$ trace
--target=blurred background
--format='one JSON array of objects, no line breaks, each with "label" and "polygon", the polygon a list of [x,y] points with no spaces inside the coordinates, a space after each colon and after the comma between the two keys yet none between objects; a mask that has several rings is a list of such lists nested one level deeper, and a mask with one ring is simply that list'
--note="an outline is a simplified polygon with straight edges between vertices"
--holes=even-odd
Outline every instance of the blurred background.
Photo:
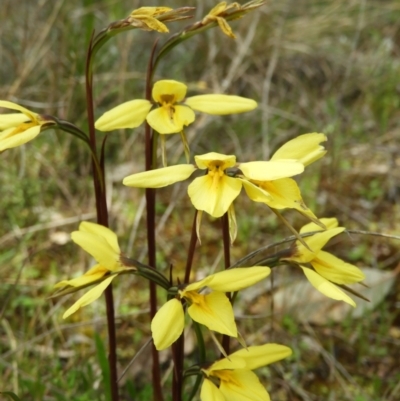
[{"label": "blurred background", "polygon": [[[200,114],[187,130],[193,155],[213,151],[237,156],[238,161],[267,160],[282,143],[306,132],[324,132],[328,137],[326,157],[308,167],[298,180],[305,202],[320,217],[335,217],[348,229],[399,235],[400,163],[400,4],[397,0],[270,0],[263,7],[230,24],[237,37],[234,41],[215,28],[196,36],[174,49],[164,60],[157,72],[156,79],[175,79],[187,83],[190,95],[205,93],[229,93],[257,99],[259,109],[243,115],[217,117]],[[61,315],[76,298],[49,299],[55,282],[83,274],[93,262],[68,237],[81,220],[94,220],[95,210],[88,150],[65,133],[49,130],[27,145],[4,152],[0,158],[0,319],[0,390],[15,391],[23,400],[106,400],[103,383],[106,338],[104,301],[97,301],[64,321]],[[294,357],[258,372],[274,400],[393,401],[400,399],[400,323],[399,240],[368,235],[343,234],[330,243],[329,251],[364,270],[369,288],[354,287],[372,301],[357,300],[357,309],[321,298],[296,268],[278,268],[273,281],[244,292],[235,306],[240,328],[249,345],[276,342],[292,346]],[[54,115],[73,122],[86,131],[84,80],[85,55],[91,32],[127,16],[136,7],[162,4],[131,0],[36,0],[20,2],[2,0],[0,10],[0,98],[16,102],[38,113]],[[145,262],[144,191],[123,187],[120,182],[127,175],[144,170],[143,129],[114,131],[108,135],[106,154],[108,200],[110,208],[110,227],[119,235],[121,248],[128,255]],[[145,72],[151,48],[158,37],[161,45],[169,36],[150,32],[130,31],[113,38],[98,55],[95,68],[95,94],[96,116],[127,100],[143,97]],[[177,276],[184,270],[193,212],[183,183],[160,191],[157,200],[158,265],[165,270],[171,263]],[[116,283],[116,298],[119,370],[123,370],[150,335],[146,284],[138,277]],[[256,249],[291,236],[265,205],[251,203],[243,193],[235,202],[239,236],[231,249],[233,262]],[[224,267],[219,221],[203,216],[202,241],[194,257],[199,275]],[[121,380],[121,400],[150,399],[146,351]],[[217,1],[183,1],[168,2],[168,6],[195,6],[193,22],[204,17]],[[168,164],[184,162],[179,135],[167,137]],[[284,211],[284,215],[297,230],[308,220],[293,211]],[[171,358],[167,351],[162,354],[165,385],[171,381]],[[195,363],[194,342],[188,334],[187,349],[188,359]],[[169,23],[170,33],[178,32],[191,21]],[[160,293],[160,304],[166,299]]]}]

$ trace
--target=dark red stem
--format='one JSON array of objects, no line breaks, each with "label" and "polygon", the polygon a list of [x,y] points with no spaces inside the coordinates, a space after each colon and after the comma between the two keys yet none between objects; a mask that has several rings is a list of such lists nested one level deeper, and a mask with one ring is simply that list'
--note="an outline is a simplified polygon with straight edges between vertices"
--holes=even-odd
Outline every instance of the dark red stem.
[{"label": "dark red stem", "polygon": [[[85,74],[86,80],[85,84],[89,137],[92,150],[92,168],[93,180],[96,204],[97,218],[97,222],[103,226],[108,227],[108,212],[106,200],[105,182],[104,175],[104,165],[100,165],[101,173],[97,170],[94,158],[97,154],[96,136],[95,132],[94,121],[93,90],[93,75],[90,69],[92,53],[93,37],[93,32],[87,54]],[[118,401],[119,397],[117,379],[116,333],[115,324],[115,315],[114,308],[112,284],[110,284],[105,291],[106,306],[107,312],[108,342],[108,349],[109,353],[108,358],[110,374],[110,379],[111,397],[112,401]]]}]

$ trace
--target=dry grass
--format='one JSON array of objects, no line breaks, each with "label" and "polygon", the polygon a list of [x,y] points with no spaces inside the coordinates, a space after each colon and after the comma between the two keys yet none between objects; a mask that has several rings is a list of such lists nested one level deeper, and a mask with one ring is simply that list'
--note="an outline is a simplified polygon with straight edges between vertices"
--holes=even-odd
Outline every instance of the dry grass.
[{"label": "dry grass", "polygon": [[[200,116],[188,133],[194,154],[213,150],[236,155],[242,161],[266,158],[283,142],[305,132],[325,132],[329,137],[327,157],[308,169],[299,181],[306,202],[320,216],[335,216],[348,228],[399,234],[399,153],[400,4],[395,0],[271,1],[259,11],[231,24],[238,38],[230,41],[217,28],[189,41],[171,53],[158,70],[158,77],[186,80],[192,92],[210,91],[232,93],[257,99],[261,107],[250,116],[214,117]],[[90,166],[87,152],[62,133],[48,131],[29,145],[3,153],[0,160],[1,176],[0,283],[0,375],[9,389],[30,400],[103,400],[100,369],[94,339],[96,331],[104,338],[104,304],[98,301],[66,322],[60,318],[71,299],[47,300],[54,282],[84,271],[90,262],[67,238],[80,219],[93,219],[94,201],[89,174]],[[299,323],[294,316],[277,310],[273,319],[244,306],[254,319],[242,319],[242,329],[254,342],[277,341],[293,346],[294,359],[260,373],[268,379],[273,400],[321,400],[394,401],[399,398],[400,284],[398,279],[384,301],[359,319],[345,318],[340,322]],[[98,29],[144,3],[137,1],[66,1],[34,0],[17,7],[13,0],[3,0],[0,9],[0,98],[14,101],[42,113],[53,114],[86,128],[84,98],[84,56],[91,29]],[[141,129],[110,134],[107,151],[109,201],[112,227],[116,230],[127,253],[144,259],[143,193],[120,186],[123,176],[143,168]],[[142,97],[144,71],[150,49],[157,34],[134,32],[119,36],[105,47],[96,68],[96,101],[98,114],[123,101]],[[161,267],[173,263],[177,273],[183,268],[192,214],[183,186],[160,191],[158,206],[158,259]],[[116,298],[118,315],[119,357],[121,370],[127,364],[135,351],[149,336],[146,296],[139,278],[118,284]],[[252,205],[243,197],[236,203],[240,234],[232,252],[233,261],[258,247],[289,235],[261,205]],[[398,242],[354,235],[333,247],[337,255],[362,267],[369,266],[390,271],[399,265]],[[196,264],[208,270],[221,266],[219,224],[206,218],[203,222],[203,242],[196,255]],[[127,399],[146,398],[150,391],[142,374],[134,366],[121,386]],[[211,1],[175,1],[174,6],[195,5],[198,19],[215,3]],[[167,139],[170,162],[182,160],[179,139],[172,137]],[[295,213],[285,213],[297,228],[305,221]],[[270,297],[254,299],[270,314]],[[186,22],[170,27],[175,31]]]}]

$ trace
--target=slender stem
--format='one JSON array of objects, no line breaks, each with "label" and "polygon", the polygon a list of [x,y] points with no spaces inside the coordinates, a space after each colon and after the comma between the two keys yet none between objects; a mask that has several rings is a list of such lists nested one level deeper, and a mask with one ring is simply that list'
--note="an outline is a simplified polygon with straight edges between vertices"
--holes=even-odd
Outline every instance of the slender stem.
[{"label": "slender stem", "polygon": [[[92,35],[87,54],[85,76],[86,99],[88,123],[89,135],[92,157],[92,172],[96,203],[97,219],[98,223],[108,227],[108,212],[106,200],[104,173],[104,168],[98,160],[97,155],[96,137],[94,123],[93,89],[92,54],[93,35]],[[116,334],[115,325],[115,317],[113,295],[112,284],[110,284],[105,291],[106,306],[107,312],[108,344],[109,353],[108,358],[110,374],[110,379],[111,397],[112,401],[119,401],[117,378]]]},{"label": "slender stem", "polygon": [[[155,208],[156,194],[155,189],[146,188],[145,192],[146,202],[147,230],[148,264],[156,269],[156,249],[155,226]],[[161,381],[159,355],[153,343],[152,346],[152,374],[153,396],[154,401],[163,401],[163,397]],[[145,167],[146,171],[155,168],[156,160],[153,156],[155,150],[156,142],[150,126],[146,122],[145,127]],[[149,281],[149,293],[150,317],[152,320],[157,311],[157,297],[156,286],[154,282]],[[145,96],[147,100],[151,100],[151,91],[152,83],[151,79],[153,62],[156,43],[152,51],[147,70]]]},{"label": "slender stem", "polygon": [[[230,244],[229,225],[229,221],[228,214],[226,213],[221,217],[222,232],[224,251],[224,261],[225,269],[228,269],[230,266]],[[222,345],[226,353],[229,354],[230,348],[230,337],[226,335],[222,336]],[[231,294],[227,293],[229,299],[231,302]]]},{"label": "slender stem", "polygon": [[188,254],[185,271],[184,282],[184,283],[188,283],[190,279],[191,270],[192,266],[195,249],[197,241],[196,224],[197,216],[198,212],[196,209],[194,216],[191,233],[191,237],[189,247]]}]

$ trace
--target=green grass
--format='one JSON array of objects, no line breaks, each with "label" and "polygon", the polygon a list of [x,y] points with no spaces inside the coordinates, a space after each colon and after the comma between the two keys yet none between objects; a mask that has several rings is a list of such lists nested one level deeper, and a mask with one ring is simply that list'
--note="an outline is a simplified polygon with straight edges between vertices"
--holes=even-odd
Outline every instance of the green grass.
[{"label": "green grass", "polygon": [[[242,45],[255,20],[254,13],[231,24],[238,38],[235,42],[223,36],[219,28],[198,36],[173,51],[160,66],[157,78],[179,79],[189,83],[190,95],[205,92],[225,92],[255,98],[261,106],[249,116],[201,117],[187,130],[193,154],[215,151],[237,155],[239,161],[258,160],[271,154],[285,141],[305,132],[326,132],[328,156],[309,168],[298,180],[306,203],[320,216],[335,216],[348,228],[399,234],[399,145],[400,7],[396,0],[272,1],[262,8],[251,46]],[[106,339],[104,302],[99,301],[65,321],[60,318],[73,299],[48,300],[54,282],[83,273],[92,261],[67,238],[70,232],[76,229],[82,215],[95,213],[88,151],[61,132],[46,131],[29,145],[2,153],[0,159],[0,263],[0,363],[1,391],[13,391],[23,400],[107,400],[103,379]],[[400,317],[398,308],[400,284],[398,278],[383,303],[362,317],[318,325],[300,324],[294,316],[276,314],[272,332],[269,317],[242,320],[240,331],[253,342],[279,341],[294,347],[294,358],[260,372],[274,400],[396,401],[399,397]],[[11,0],[3,0],[0,15],[0,98],[14,101],[34,110],[68,119],[86,130],[83,75],[86,47],[93,27],[99,30],[111,21],[119,19],[145,2],[112,0],[56,2],[35,0],[16,7]],[[128,172],[109,184],[111,206],[110,223],[121,239],[121,248],[134,257],[143,258],[145,213],[140,211],[139,203],[143,192],[121,186],[121,177],[143,168],[142,128],[110,133],[107,142],[107,163],[113,172],[127,164]],[[98,58],[95,83],[96,115],[124,101],[143,97],[143,80],[151,46],[158,35],[146,32],[129,32],[108,43]],[[150,336],[145,284],[140,278],[118,282],[116,292],[119,371],[123,369]],[[167,212],[171,198],[178,202],[158,234],[157,260],[165,267],[173,263],[176,273],[183,270],[193,213],[183,186],[177,196],[171,188],[160,191],[157,208],[160,217]],[[238,239],[232,249],[233,261],[253,250],[289,235],[263,205],[250,204],[243,193],[235,204],[239,230]],[[354,235],[330,248],[340,257],[359,265],[394,270],[399,262],[398,241]],[[205,269],[218,264],[220,248],[219,222],[204,216],[202,224],[202,245],[195,257],[195,265]],[[120,383],[124,399],[150,399],[147,353]],[[171,162],[183,161],[179,139],[172,136],[167,141]],[[198,5],[198,19],[216,2],[174,1],[174,5]],[[307,221],[292,211],[284,213],[297,229]],[[269,312],[269,297],[254,300]],[[186,25],[186,21],[170,25],[171,33]],[[139,218],[140,228],[133,236],[132,221]],[[267,71],[275,57],[277,65],[269,76]],[[169,365],[167,356],[162,366],[167,372]]]}]

